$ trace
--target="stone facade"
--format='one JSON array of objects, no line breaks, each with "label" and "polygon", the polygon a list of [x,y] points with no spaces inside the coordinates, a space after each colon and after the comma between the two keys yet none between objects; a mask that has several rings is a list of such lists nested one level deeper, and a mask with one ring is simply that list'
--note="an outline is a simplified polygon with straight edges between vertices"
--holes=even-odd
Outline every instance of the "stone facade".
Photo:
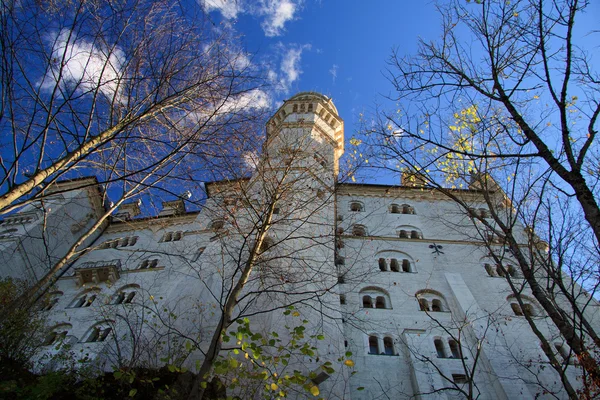
[{"label": "stone facade", "polygon": [[[300,93],[284,103],[268,123],[264,154],[251,179],[206,184],[208,199],[201,212],[186,212],[183,200],[168,201],[157,217],[138,218],[139,208],[135,203],[122,206],[109,224],[89,239],[89,250],[70,265],[49,292],[43,308],[52,322],[48,348],[39,354],[39,368],[48,367],[48,355],[62,351],[57,341],[69,343],[68,351],[75,357],[92,359],[100,368],[133,364],[155,366],[178,361],[191,368],[201,362],[226,300],[251,258],[255,264],[233,316],[249,316],[254,330],[286,337],[286,326],[293,326],[298,317],[282,313],[291,303],[307,323],[307,333],[326,336],[324,340],[312,340],[319,355],[300,358],[292,365],[305,371],[317,370],[324,361],[331,361],[337,372],[318,379],[324,398],[364,399],[381,398],[460,398],[456,391],[439,389],[465,387],[464,379],[472,373],[479,399],[528,399],[552,397],[542,392],[545,386],[561,397],[560,384],[520,311],[535,315],[541,330],[565,353],[563,342],[532,297],[526,310],[513,309],[508,284],[498,271],[468,213],[417,178],[398,186],[335,183],[344,149],[343,123],[330,99],[315,93]],[[93,179],[57,183],[55,193],[41,204],[30,204],[3,222],[0,234],[1,274],[7,276],[38,280],[100,215],[102,207]],[[474,187],[454,192],[478,213],[487,212],[481,192]],[[498,242],[496,252],[510,266],[511,257]],[[348,351],[355,364],[353,370],[339,363]],[[575,382],[577,365],[566,367]],[[189,341],[198,348],[188,355]]]}]

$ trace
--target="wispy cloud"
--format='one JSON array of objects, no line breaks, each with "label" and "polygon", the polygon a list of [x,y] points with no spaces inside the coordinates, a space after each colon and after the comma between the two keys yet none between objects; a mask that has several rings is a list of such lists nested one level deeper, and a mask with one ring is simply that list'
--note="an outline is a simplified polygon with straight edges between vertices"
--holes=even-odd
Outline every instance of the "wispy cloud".
[{"label": "wispy cloud", "polygon": [[47,40],[52,46],[52,60],[65,60],[64,65],[59,62],[53,63],[50,69],[40,82],[40,88],[44,91],[52,91],[57,82],[63,90],[72,89],[80,93],[97,91],[110,98],[120,98],[121,88],[119,84],[122,78],[125,55],[118,47],[109,51],[83,39],[79,39],[67,29],[47,36]]},{"label": "wispy cloud", "polygon": [[226,19],[235,19],[242,13],[252,15],[262,20],[261,25],[266,36],[271,37],[282,35],[285,30],[286,23],[292,20],[303,4],[303,0],[222,0],[199,0],[204,9],[208,12],[217,11]]},{"label": "wispy cloud", "polygon": [[271,69],[268,73],[269,80],[274,84],[277,91],[285,93],[289,92],[293,84],[300,79],[302,73],[301,64],[302,53],[306,50],[310,50],[311,46],[308,44],[303,45],[291,44],[284,46],[281,42],[278,46],[280,55],[281,55],[280,64],[278,69]]},{"label": "wispy cloud", "polygon": [[222,14],[224,18],[229,19],[235,19],[241,10],[241,2],[234,0],[200,0],[200,3],[204,8],[207,12],[218,11]]},{"label": "wispy cloud", "polygon": [[265,19],[261,25],[264,31],[266,36],[272,37],[281,35],[284,30],[286,22],[292,20],[297,9],[297,5],[293,2],[289,0],[268,0],[263,3],[264,5],[261,11],[265,14]]},{"label": "wispy cloud", "polygon": [[332,68],[329,71],[329,72],[332,76],[333,82],[334,84],[337,78],[337,74],[338,68],[339,68],[337,64],[333,64]]}]

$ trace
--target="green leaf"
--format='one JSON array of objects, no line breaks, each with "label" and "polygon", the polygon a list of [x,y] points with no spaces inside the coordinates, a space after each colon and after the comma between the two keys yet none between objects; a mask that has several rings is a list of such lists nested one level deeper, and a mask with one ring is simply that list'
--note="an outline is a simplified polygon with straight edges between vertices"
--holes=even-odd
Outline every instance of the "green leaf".
[{"label": "green leaf", "polygon": [[365,389],[364,387],[359,387],[358,386],[357,391],[361,391]]},{"label": "green leaf", "polygon": [[317,339],[320,340],[324,340],[325,338],[325,336],[321,334],[322,335],[317,335]]},{"label": "green leaf", "polygon": [[137,389],[133,388],[135,389],[131,389],[129,392],[129,397],[134,397],[136,395],[137,391]]}]

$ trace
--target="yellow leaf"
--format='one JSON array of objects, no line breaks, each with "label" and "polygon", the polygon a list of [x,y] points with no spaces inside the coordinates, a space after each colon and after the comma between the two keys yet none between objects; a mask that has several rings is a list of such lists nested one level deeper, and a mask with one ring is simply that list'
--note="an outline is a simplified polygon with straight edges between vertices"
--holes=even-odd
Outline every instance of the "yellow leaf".
[{"label": "yellow leaf", "polygon": [[539,99],[539,97],[540,96],[536,95],[532,98],[537,99]]},{"label": "yellow leaf", "polygon": [[354,176],[351,177],[351,178],[353,182],[356,182],[356,180]]},{"label": "yellow leaf", "polygon": [[311,394],[314,396],[318,396],[320,393],[319,388],[316,386],[312,386],[310,389]]},{"label": "yellow leaf", "polygon": [[291,314],[295,317],[301,316],[299,315],[301,314],[297,311],[295,311]]},{"label": "yellow leaf", "polygon": [[344,364],[349,367],[353,367],[355,364],[353,360],[348,359],[344,361]]},{"label": "yellow leaf", "polygon": [[518,17],[519,13],[518,15],[518,12],[514,12],[513,15],[514,17]]},{"label": "yellow leaf", "polygon": [[274,391],[278,390],[278,385],[275,383],[271,383],[270,387],[272,391]]}]

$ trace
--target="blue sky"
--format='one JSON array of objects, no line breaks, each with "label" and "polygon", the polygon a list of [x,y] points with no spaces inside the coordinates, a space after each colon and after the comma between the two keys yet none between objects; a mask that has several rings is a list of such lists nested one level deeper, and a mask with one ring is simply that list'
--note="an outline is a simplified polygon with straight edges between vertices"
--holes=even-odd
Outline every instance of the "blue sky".
[{"label": "blue sky", "polygon": [[235,30],[242,35],[242,44],[249,53],[254,54],[254,61],[258,63],[267,62],[276,82],[282,82],[283,87],[273,93],[274,105],[300,91],[316,91],[332,97],[346,125],[346,140],[352,136],[359,113],[373,108],[374,104],[381,100],[380,94],[388,93],[392,87],[382,74],[392,49],[398,47],[402,53],[410,54],[415,51],[418,36],[433,39],[439,32],[439,22],[433,2],[379,0],[366,3],[362,1],[272,0],[257,2],[238,0],[200,0],[216,22],[230,23]]}]

